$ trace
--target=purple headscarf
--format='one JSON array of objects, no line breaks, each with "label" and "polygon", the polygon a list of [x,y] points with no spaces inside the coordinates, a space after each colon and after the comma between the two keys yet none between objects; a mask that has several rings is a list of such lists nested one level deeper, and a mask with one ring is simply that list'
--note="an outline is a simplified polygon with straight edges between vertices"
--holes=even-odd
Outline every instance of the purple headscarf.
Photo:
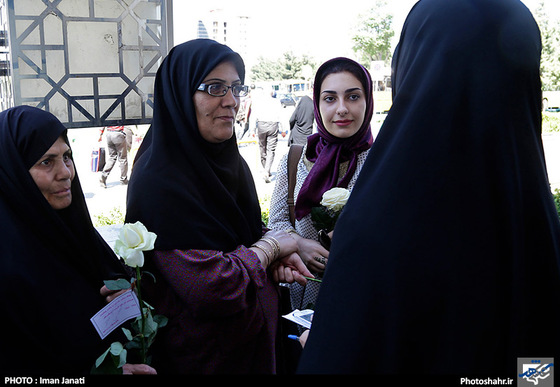
[{"label": "purple headscarf", "polygon": [[[303,184],[296,201],[295,214],[298,221],[310,212],[312,207],[318,206],[322,198],[323,193],[334,187],[347,187],[350,180],[356,171],[358,155],[372,146],[373,140],[370,123],[373,115],[373,105],[372,82],[370,74],[362,65],[348,58],[339,57],[330,60],[322,64],[316,74],[314,84],[314,111],[318,132],[308,137],[306,155],[307,159],[314,164]],[[318,108],[321,85],[326,76],[332,73],[346,72],[356,75],[363,85],[366,99],[366,109],[363,122],[359,130],[352,136],[348,138],[340,138],[332,135],[325,128]],[[341,163],[349,160],[349,165],[346,173],[339,182],[339,167]],[[356,68],[350,71],[349,68]]]}]

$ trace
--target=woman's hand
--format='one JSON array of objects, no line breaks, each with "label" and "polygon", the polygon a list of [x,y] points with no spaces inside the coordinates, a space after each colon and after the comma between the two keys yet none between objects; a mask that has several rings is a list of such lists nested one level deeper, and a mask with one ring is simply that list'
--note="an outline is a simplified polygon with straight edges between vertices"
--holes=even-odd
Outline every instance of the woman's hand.
[{"label": "woman's hand", "polygon": [[284,257],[285,257],[297,252],[297,243],[291,235],[284,231],[276,231],[272,230],[264,234],[262,238],[254,243],[250,248],[252,250],[256,253],[264,269],[266,269],[278,259]]},{"label": "woman's hand", "polygon": [[308,329],[303,332],[302,333],[299,338],[299,341],[303,349],[304,346],[305,347],[306,342],[309,334],[310,333],[310,329],[309,331]]},{"label": "woman's hand", "polygon": [[273,279],[277,282],[291,283],[296,282],[304,286],[307,282],[306,276],[312,278],[314,277],[296,252],[291,254],[281,258],[274,262],[271,271],[272,271]]},{"label": "woman's hand", "polygon": [[120,295],[127,291],[129,289],[117,290],[110,290],[104,285],[100,290],[100,294],[104,297],[105,297],[107,303],[111,302],[113,300]]},{"label": "woman's hand", "polygon": [[274,238],[278,243],[280,248],[279,257],[284,257],[298,251],[298,246],[295,240],[291,235],[284,231],[277,231],[271,230],[264,234],[263,239],[269,237]]},{"label": "woman's hand", "polygon": [[157,374],[156,370],[153,368],[145,364],[129,364],[127,363],[123,365],[123,374],[127,375],[136,374],[148,374],[153,375]]},{"label": "woman's hand", "polygon": [[309,269],[313,272],[320,273],[324,271],[329,255],[329,251],[324,248],[318,241],[313,240],[304,238],[300,236],[295,236],[294,239],[296,239],[298,247],[298,253],[303,261]]}]

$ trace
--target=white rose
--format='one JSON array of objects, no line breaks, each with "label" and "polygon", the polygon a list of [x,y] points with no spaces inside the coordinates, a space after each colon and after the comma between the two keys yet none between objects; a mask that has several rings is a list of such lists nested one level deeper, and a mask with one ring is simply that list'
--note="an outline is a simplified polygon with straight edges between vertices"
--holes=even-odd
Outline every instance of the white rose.
[{"label": "white rose", "polygon": [[335,187],[329,190],[324,193],[320,204],[333,211],[340,211],[344,206],[348,200],[350,196],[350,191],[344,188]]},{"label": "white rose", "polygon": [[142,267],[144,263],[144,258],[143,251],[153,250],[156,238],[156,234],[148,231],[140,221],[133,224],[128,223],[123,226],[119,234],[119,237],[115,243],[115,252],[126,262],[124,263],[131,267]]}]

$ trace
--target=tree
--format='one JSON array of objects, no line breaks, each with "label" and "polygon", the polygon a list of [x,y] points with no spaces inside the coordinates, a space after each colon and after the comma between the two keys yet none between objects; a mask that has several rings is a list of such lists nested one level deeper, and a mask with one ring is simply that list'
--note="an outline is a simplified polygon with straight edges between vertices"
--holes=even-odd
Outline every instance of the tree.
[{"label": "tree", "polygon": [[279,67],[277,62],[261,57],[259,57],[257,63],[251,69],[252,77],[254,81],[259,81],[278,80],[280,76],[279,73]]},{"label": "tree", "polygon": [[542,48],[541,57],[541,74],[543,90],[560,90],[560,37],[557,35],[560,33],[559,20],[551,21],[547,13],[543,2],[541,0],[535,12],[535,18],[541,31]]},{"label": "tree", "polygon": [[291,52],[285,52],[282,59],[279,63],[279,72],[281,79],[298,79],[300,73],[302,69],[302,62]]},{"label": "tree", "polygon": [[354,43],[353,50],[361,56],[361,63],[368,69],[372,61],[383,61],[388,65],[391,59],[391,40],[395,33],[392,26],[393,15],[389,13],[386,0],[376,0],[375,4],[367,13],[359,15],[355,34],[352,39]]},{"label": "tree", "polygon": [[[305,55],[298,57],[291,52],[285,52],[279,60],[272,60],[261,57],[258,58],[257,64],[251,68],[253,81],[275,81],[289,79],[305,79],[309,78],[309,74],[314,72],[316,65],[312,58]],[[310,67],[312,71],[309,71]]]}]

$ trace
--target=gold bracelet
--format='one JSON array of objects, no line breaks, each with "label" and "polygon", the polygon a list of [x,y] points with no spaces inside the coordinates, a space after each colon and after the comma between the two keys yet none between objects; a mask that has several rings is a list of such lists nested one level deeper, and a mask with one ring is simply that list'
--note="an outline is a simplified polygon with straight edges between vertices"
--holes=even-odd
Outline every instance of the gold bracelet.
[{"label": "gold bracelet", "polygon": [[265,257],[265,262],[267,267],[268,266],[268,262],[270,259],[270,253],[267,251],[262,247],[258,245],[254,244],[250,247],[254,247],[260,250],[264,253]]},{"label": "gold bracelet", "polygon": [[261,238],[262,241],[270,245],[273,251],[273,255],[274,259],[278,257],[280,253],[280,247],[278,242],[275,238],[269,236]]},{"label": "gold bracelet", "polygon": [[266,249],[262,246],[260,246],[255,243],[250,247],[254,247],[259,249],[264,252],[265,256],[266,266],[268,266],[272,260],[272,253]]},{"label": "gold bracelet", "polygon": [[276,250],[276,252],[277,250],[279,255],[280,251],[280,245],[277,239],[271,236],[267,236],[263,239],[268,239],[273,242]]}]

